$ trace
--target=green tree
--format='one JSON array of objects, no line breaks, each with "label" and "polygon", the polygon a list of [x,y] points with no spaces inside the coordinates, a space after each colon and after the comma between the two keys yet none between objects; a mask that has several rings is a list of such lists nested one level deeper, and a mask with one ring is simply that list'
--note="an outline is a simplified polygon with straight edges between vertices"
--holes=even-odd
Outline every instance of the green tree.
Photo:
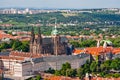
[{"label": "green tree", "polygon": [[51,68],[50,68],[46,71],[44,72],[54,74],[55,72],[55,70]]},{"label": "green tree", "polygon": [[9,44],[5,42],[0,44],[0,49],[6,49],[10,48]]},{"label": "green tree", "polygon": [[100,65],[100,69],[103,70],[107,71],[111,69],[110,68],[111,60],[106,60],[105,62]]},{"label": "green tree", "polygon": [[113,59],[110,65],[111,69],[118,70],[120,70],[120,62],[118,60],[120,59],[117,60],[116,58],[114,61]]},{"label": "green tree", "polygon": [[18,50],[16,49],[22,45],[22,44],[19,40],[15,40],[12,46],[13,51],[14,50]]},{"label": "green tree", "polygon": [[93,72],[96,72],[98,64],[94,61],[93,61],[90,66],[90,70]]},{"label": "green tree", "polygon": [[84,69],[83,68],[79,68],[78,70],[77,68],[77,76],[81,79],[84,77],[85,73],[84,74]]},{"label": "green tree", "polygon": [[60,71],[61,75],[67,76],[66,75],[66,71],[67,69],[71,69],[71,67],[70,63],[66,62],[67,63],[62,64],[62,67]]},{"label": "green tree", "polygon": [[119,73],[115,73],[114,75],[113,73],[113,77],[118,78],[120,77],[120,74]]},{"label": "green tree", "polygon": [[101,73],[100,71],[100,75],[102,78],[103,76],[104,78],[106,73],[102,71]]},{"label": "green tree", "polygon": [[38,74],[36,77],[36,80],[40,80],[41,78],[40,74],[39,76]]},{"label": "green tree", "polygon": [[80,47],[80,46],[79,42],[71,41],[70,43],[76,47]]},{"label": "green tree", "polygon": [[84,67],[84,72],[87,73],[91,72],[90,71],[90,64],[86,63],[85,65],[84,63],[83,69]]},{"label": "green tree", "polygon": [[65,64],[62,64],[62,70],[66,70],[65,71],[68,69],[71,69],[71,67],[70,63],[66,62]]},{"label": "green tree", "polygon": [[60,76],[61,75],[61,71],[57,70],[55,70],[55,74],[56,76]]},{"label": "green tree", "polygon": [[74,69],[67,69],[66,72],[66,76],[73,77],[77,76],[76,75],[76,70]]}]

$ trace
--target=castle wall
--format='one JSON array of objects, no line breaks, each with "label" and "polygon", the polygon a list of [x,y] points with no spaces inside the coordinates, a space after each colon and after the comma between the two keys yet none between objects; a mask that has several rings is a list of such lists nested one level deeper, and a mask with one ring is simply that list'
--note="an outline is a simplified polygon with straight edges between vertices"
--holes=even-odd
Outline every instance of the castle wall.
[{"label": "castle wall", "polygon": [[[34,64],[34,71],[44,71],[49,69],[50,68],[57,70],[60,70],[62,66],[62,64],[66,63],[67,62],[71,64],[71,66],[73,69],[78,68],[82,65],[86,63],[86,61],[90,59],[90,56],[86,56],[82,58],[74,58],[73,56],[69,57],[69,59],[62,59],[62,56],[60,60],[59,58],[60,58],[59,56],[58,60],[56,60],[57,58],[56,56],[56,59],[55,59],[51,57],[51,61],[50,58],[46,59],[42,59],[45,61],[41,61],[39,62]],[[67,57],[66,56],[66,58],[67,58]],[[72,60],[72,58],[73,58],[73,59]],[[52,61],[52,59],[53,59],[53,60]]]}]

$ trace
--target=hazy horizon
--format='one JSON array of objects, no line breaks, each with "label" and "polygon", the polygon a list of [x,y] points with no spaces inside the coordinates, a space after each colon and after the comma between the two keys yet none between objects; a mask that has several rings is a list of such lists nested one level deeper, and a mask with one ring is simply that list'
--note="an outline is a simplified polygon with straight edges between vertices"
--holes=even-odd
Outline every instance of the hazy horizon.
[{"label": "hazy horizon", "polygon": [[64,0],[66,1],[62,0],[50,0],[52,1],[48,0],[0,0],[0,8],[40,8],[40,9],[44,8],[45,10],[45,8],[49,9],[53,8],[60,9],[85,9],[100,8],[120,8],[120,0],[84,0],[86,1],[80,0]]}]

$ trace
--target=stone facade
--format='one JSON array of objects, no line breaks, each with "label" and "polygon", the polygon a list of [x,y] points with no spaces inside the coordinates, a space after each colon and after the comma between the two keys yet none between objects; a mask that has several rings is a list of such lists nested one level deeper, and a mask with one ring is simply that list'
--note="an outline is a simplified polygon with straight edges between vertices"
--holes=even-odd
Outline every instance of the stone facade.
[{"label": "stone facade", "polygon": [[35,54],[46,54],[59,55],[67,53],[66,52],[67,42],[66,44],[65,39],[62,39],[66,37],[61,37],[58,35],[51,35],[51,37],[46,37],[42,38],[40,29],[39,27],[37,38],[36,38],[34,33],[34,29],[32,28],[31,34],[30,47],[30,53]]}]

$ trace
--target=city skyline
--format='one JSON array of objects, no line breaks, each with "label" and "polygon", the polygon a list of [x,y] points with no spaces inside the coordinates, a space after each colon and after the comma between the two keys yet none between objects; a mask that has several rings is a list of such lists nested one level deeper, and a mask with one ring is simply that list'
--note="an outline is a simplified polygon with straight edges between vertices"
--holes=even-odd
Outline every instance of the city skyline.
[{"label": "city skyline", "polygon": [[66,8],[81,9],[96,8],[120,8],[120,4],[119,6],[120,0],[85,0],[87,1],[79,0],[65,0],[67,1],[59,0],[50,0],[52,1],[48,0],[0,0],[0,8],[15,8],[13,7],[20,8],[63,8],[61,9]]}]

